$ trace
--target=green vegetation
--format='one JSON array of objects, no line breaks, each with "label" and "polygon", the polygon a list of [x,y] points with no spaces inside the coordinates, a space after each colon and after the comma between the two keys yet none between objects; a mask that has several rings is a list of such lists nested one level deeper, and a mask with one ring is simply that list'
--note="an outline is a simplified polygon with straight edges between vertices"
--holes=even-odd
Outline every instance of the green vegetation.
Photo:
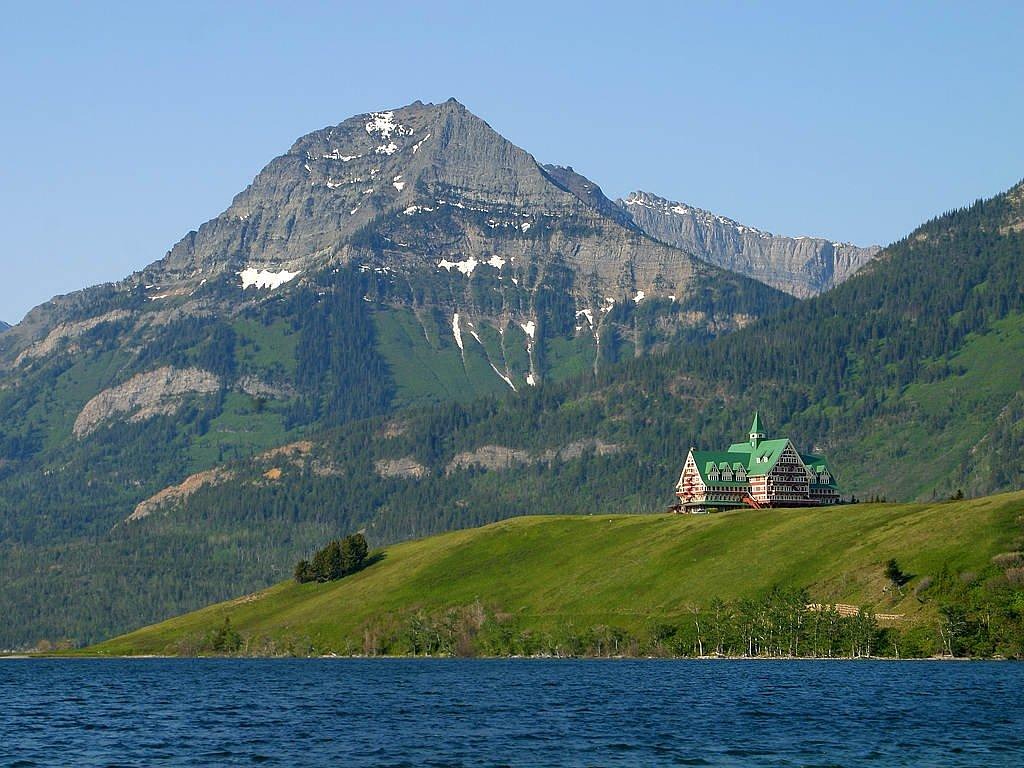
[{"label": "green vegetation", "polygon": [[498,394],[510,389],[490,368],[484,349],[474,341],[467,328],[463,330],[466,350],[463,355],[456,345],[451,327],[451,318],[447,318],[447,324],[433,314],[424,310],[421,318],[413,310],[387,307],[373,313],[382,354],[397,385],[396,397],[401,405],[418,405],[447,399],[468,400],[488,394]]},{"label": "green vegetation", "polygon": [[360,532],[346,536],[342,539],[332,541],[315,553],[311,560],[301,560],[295,565],[294,578],[298,584],[314,581],[322,583],[336,580],[355,573],[365,567],[368,553],[368,546],[364,536]]},{"label": "green vegetation", "polygon": [[[857,655],[1024,654],[1024,558],[1014,548],[1024,543],[1024,492],[967,501],[916,505],[863,504],[827,509],[745,511],[708,516],[634,515],[527,517],[388,547],[369,568],[339,581],[326,583],[283,583],[255,594],[210,607],[104,642],[87,651],[94,654],[191,653],[215,652],[208,638],[228,621],[241,637],[238,652],[256,654],[446,653],[673,654],[719,653]],[[892,591],[888,564],[897,557],[907,588],[903,594]],[[864,608],[841,616],[845,604]]]}]

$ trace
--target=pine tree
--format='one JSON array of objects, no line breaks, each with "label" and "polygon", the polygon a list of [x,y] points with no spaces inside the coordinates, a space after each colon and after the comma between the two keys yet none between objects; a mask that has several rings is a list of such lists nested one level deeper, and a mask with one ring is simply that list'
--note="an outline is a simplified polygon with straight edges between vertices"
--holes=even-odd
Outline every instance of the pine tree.
[{"label": "pine tree", "polygon": [[364,536],[360,532],[345,537],[341,546],[341,563],[342,575],[347,575],[356,572],[364,566],[368,551],[368,546]]}]

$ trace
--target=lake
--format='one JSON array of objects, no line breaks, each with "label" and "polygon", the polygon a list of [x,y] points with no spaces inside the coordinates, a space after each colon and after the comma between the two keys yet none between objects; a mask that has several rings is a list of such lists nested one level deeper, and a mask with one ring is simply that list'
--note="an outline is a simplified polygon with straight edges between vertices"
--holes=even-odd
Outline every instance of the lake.
[{"label": "lake", "polygon": [[1024,664],[993,662],[593,660],[308,660],[160,659],[0,661],[0,766],[302,765],[375,766],[639,766],[662,765],[753,766],[1017,766],[1024,764]]}]

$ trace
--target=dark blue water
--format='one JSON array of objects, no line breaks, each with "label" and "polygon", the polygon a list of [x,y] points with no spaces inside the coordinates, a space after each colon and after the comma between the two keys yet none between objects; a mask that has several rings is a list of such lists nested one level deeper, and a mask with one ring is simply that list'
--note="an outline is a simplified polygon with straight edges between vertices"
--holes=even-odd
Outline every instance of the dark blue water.
[{"label": "dark blue water", "polygon": [[147,660],[11,660],[0,662],[0,765],[150,766],[154,765],[523,766],[631,766],[670,765],[759,766],[1024,766],[1024,665],[1014,663],[609,661]]}]

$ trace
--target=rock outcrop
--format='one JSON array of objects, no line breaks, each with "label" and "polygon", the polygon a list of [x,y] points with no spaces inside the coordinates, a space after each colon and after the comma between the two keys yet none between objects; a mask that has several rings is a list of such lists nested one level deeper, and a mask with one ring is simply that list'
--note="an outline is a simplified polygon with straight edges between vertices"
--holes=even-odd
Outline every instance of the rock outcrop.
[{"label": "rock outcrop", "polygon": [[880,246],[861,247],[817,237],[789,237],[776,235],[743,225],[730,219],[686,204],[670,201],[645,192],[634,192],[620,202],[621,209],[629,213],[633,222],[650,235],[664,242],[689,251],[715,265],[753,278],[800,298],[816,295],[846,280],[878,254]]},{"label": "rock outcrop", "polygon": [[164,489],[138,504],[125,522],[134,522],[140,520],[161,509],[166,509],[183,501],[202,488],[227,482],[235,476],[232,471],[221,468],[216,468],[191,475],[179,484]]},{"label": "rock outcrop", "polygon": [[15,360],[15,365],[19,365],[24,361],[49,355],[63,345],[67,351],[74,351],[73,342],[88,332],[93,330],[106,323],[113,323],[124,320],[130,317],[130,313],[124,310],[115,310],[77,322],[62,322],[55,327],[42,339],[32,344],[21,352]]},{"label": "rock outcrop", "polygon": [[429,469],[412,457],[405,457],[394,459],[381,459],[375,462],[375,470],[380,477],[393,478],[419,479],[429,475]]},{"label": "rock outcrop", "polygon": [[220,379],[210,372],[195,368],[179,369],[167,366],[149,372],[136,375],[121,385],[102,391],[85,404],[74,423],[73,434],[80,439],[87,436],[105,421],[126,416],[132,421],[140,421],[157,415],[175,413],[188,395],[201,395],[217,393],[221,385]]},{"label": "rock outcrop", "polygon": [[447,465],[445,470],[447,474],[477,466],[494,471],[506,470],[518,465],[541,462],[566,461],[578,458],[588,451],[600,456],[609,455],[620,451],[620,446],[597,439],[587,439],[569,443],[559,448],[550,448],[535,452],[524,449],[495,445],[485,445],[474,450],[456,454]]}]

